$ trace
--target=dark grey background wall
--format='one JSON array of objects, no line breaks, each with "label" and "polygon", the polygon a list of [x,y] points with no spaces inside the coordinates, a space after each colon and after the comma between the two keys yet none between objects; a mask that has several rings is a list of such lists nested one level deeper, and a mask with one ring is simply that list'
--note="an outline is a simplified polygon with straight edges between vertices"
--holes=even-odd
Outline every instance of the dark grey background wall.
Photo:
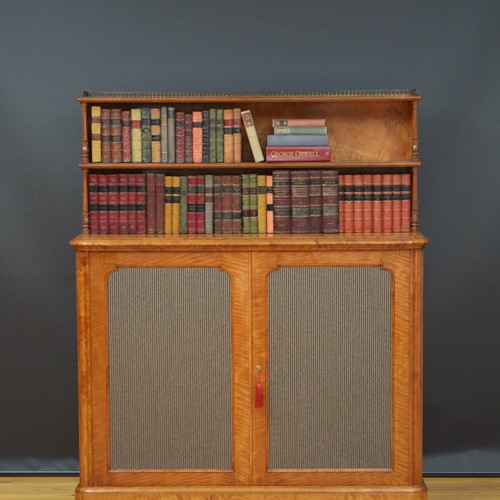
[{"label": "dark grey background wall", "polygon": [[387,88],[417,88],[424,96],[420,109],[421,156],[424,163],[421,175],[421,228],[433,241],[426,251],[425,318],[425,380],[424,433],[425,471],[429,473],[498,473],[500,469],[499,257],[500,251],[499,198],[499,47],[500,1],[302,0],[122,1],[4,0],[0,6],[0,285],[0,471],[74,471],[78,470],[74,255],[67,242],[80,231],[81,177],[76,165],[79,160],[80,116],[75,98],[84,90],[307,90]]}]

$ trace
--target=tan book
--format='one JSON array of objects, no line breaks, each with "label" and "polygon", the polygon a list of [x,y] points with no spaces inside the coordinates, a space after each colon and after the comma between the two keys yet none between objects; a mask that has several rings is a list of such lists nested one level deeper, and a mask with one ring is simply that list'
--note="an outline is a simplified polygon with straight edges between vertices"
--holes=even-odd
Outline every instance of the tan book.
[{"label": "tan book", "polygon": [[165,227],[165,234],[172,234],[172,215],[173,211],[172,210],[173,206],[172,201],[172,196],[173,176],[166,175],[164,180],[165,190],[165,206],[164,211],[165,215],[165,219],[164,223]]},{"label": "tan book", "polygon": [[101,162],[101,106],[92,106],[91,109],[91,162]]},{"label": "tan book", "polygon": [[223,155],[224,163],[234,163],[234,148],[233,125],[233,109],[224,109],[223,114],[223,134],[224,132],[223,140],[224,146],[223,151]]},{"label": "tan book", "polygon": [[161,123],[160,108],[151,108],[151,132],[152,162],[161,162]]},{"label": "tan book", "polygon": [[241,108],[234,108],[233,113],[233,145],[234,163],[241,163],[242,159],[241,146]]},{"label": "tan book", "polygon": [[132,162],[142,163],[142,146],[141,123],[141,110],[138,108],[134,109],[131,109],[131,136],[132,158]]},{"label": "tan book", "polygon": [[172,194],[171,198],[172,206],[172,234],[180,234],[180,180],[181,180],[180,176],[172,176]]},{"label": "tan book", "polygon": [[244,125],[254,158],[255,162],[263,162],[264,158],[256,130],[252,115],[249,109],[241,112],[242,121]]},{"label": "tan book", "polygon": [[257,212],[258,218],[258,234],[265,234],[266,232],[267,207],[266,206],[266,175],[258,175],[257,182],[257,194],[258,208]]}]

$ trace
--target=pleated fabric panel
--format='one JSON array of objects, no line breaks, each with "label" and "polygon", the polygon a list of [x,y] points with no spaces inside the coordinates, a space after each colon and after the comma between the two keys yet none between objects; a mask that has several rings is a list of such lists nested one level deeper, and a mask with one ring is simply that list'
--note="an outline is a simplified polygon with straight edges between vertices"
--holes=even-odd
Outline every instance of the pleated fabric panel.
[{"label": "pleated fabric panel", "polygon": [[333,469],[390,468],[391,460],[391,274],[378,268],[366,267],[284,267],[270,274],[269,281],[269,419],[269,465],[271,469]]},{"label": "pleated fabric panel", "polygon": [[212,268],[126,268],[111,274],[109,280],[109,366],[110,388],[111,469],[232,469],[231,425],[231,357],[230,284],[228,274]]}]

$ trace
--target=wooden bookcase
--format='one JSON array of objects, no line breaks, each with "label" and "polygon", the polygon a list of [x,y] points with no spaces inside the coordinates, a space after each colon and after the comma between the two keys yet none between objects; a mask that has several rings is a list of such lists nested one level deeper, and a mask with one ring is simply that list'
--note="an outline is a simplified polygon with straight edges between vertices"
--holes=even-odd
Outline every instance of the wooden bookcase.
[{"label": "wooden bookcase", "polygon": [[[418,230],[418,173],[421,165],[418,149],[417,110],[421,97],[414,91],[358,91],[302,94],[86,94],[79,98],[82,116],[83,231],[70,243],[76,249],[80,447],[80,479],[76,499],[265,498],[426,499],[422,473],[422,327],[423,249],[428,241]],[[158,171],[172,174],[270,172],[277,169],[335,169],[342,173],[411,173],[411,232],[387,234],[194,235],[89,235],[88,177],[92,173],[120,171]],[[326,118],[333,161],[326,163],[254,163],[244,130],[242,130],[242,163],[92,163],[90,156],[90,106],[115,107],[171,106],[187,112],[213,107],[250,109],[263,147],[273,117]],[[255,407],[257,381],[262,383],[264,407]]]}]

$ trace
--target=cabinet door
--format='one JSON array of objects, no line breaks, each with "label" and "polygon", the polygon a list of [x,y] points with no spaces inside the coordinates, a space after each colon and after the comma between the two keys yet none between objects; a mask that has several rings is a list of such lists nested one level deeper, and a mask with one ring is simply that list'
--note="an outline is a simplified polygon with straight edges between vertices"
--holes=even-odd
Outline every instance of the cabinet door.
[{"label": "cabinet door", "polygon": [[[410,450],[414,422],[411,417],[413,400],[410,396],[412,379],[412,298],[410,278],[410,252],[345,252],[309,252],[255,253],[252,258],[252,313],[254,389],[259,378],[263,387],[264,405],[253,409],[253,483],[264,485],[411,485],[413,461]],[[261,366],[260,374],[254,369]]]},{"label": "cabinet door", "polygon": [[81,334],[87,337],[90,361],[88,383],[92,397],[81,401],[88,419],[82,438],[91,441],[90,452],[84,457],[82,477],[92,486],[193,485],[223,485],[250,484],[249,347],[248,254],[153,252],[89,252],[89,325]]}]

